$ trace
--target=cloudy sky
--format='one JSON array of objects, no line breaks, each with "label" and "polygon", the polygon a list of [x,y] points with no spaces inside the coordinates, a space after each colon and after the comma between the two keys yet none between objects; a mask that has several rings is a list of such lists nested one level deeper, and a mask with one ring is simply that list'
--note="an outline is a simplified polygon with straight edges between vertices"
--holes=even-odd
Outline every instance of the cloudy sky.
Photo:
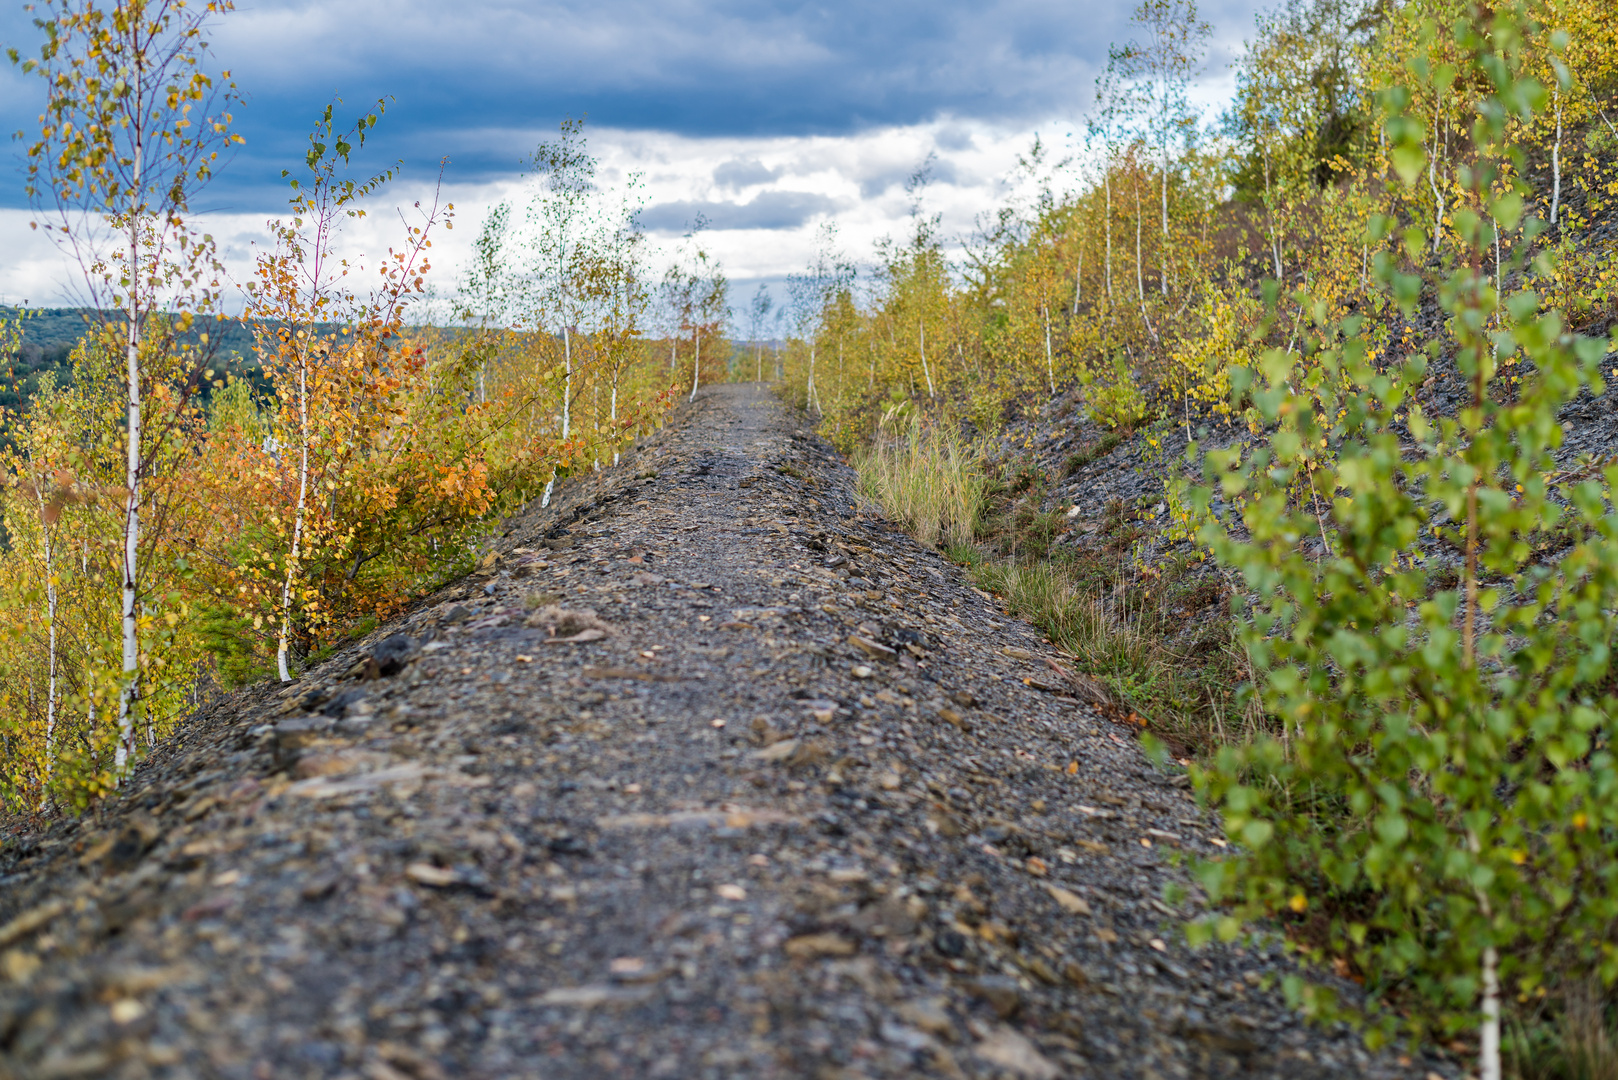
[{"label": "cloudy sky", "polygon": [[[1036,133],[1060,149],[1078,129],[1108,44],[1130,38],[1129,5],[1101,0],[1008,0],[1004,2],[796,0],[460,0],[242,0],[212,26],[216,67],[229,68],[245,95],[236,127],[248,140],[199,202],[234,269],[245,271],[265,225],[286,203],[280,170],[300,160],[310,122],[335,97],[342,116],[381,96],[395,99],[363,161],[377,169],[402,159],[403,171],[384,204],[430,197],[443,158],[443,194],[457,206],[457,230],[437,246],[441,288],[452,288],[455,270],[488,207],[522,191],[523,158],[567,116],[587,116],[588,141],[607,184],[642,173],[646,204],[643,221],[656,246],[668,252],[699,211],[711,222],[708,241],[734,282],[733,304],[740,310],[758,281],[774,283],[809,260],[820,222],[834,219],[847,252],[865,258],[879,237],[902,234],[908,209],[903,182],[931,154],[936,155],[927,209],[943,214],[946,234],[962,237],[1005,197],[1008,174]],[[19,166],[21,144],[12,140],[0,153],[0,300],[49,305],[70,299],[73,270],[28,223]],[[1210,106],[1229,92],[1229,61],[1252,26],[1256,0],[1208,0],[1201,13],[1215,26],[1208,66],[1197,97]],[[37,127],[39,80],[0,71],[0,126],[9,132]],[[0,43],[36,53],[39,36],[19,0],[0,0]],[[366,226],[346,239],[355,250],[384,249],[398,218],[374,212]]]}]

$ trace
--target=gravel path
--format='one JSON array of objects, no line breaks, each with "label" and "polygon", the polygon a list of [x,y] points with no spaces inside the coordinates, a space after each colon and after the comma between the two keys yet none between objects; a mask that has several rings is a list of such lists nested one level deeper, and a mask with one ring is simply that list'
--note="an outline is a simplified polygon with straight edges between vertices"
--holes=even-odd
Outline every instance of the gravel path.
[{"label": "gravel path", "polygon": [[0,873],[0,1077],[492,1077],[1342,1077],[1424,1075],[1366,1055],[1355,1036],[1308,1029],[1263,986],[1285,967],[1274,946],[1188,951],[1164,896],[1180,854],[1215,850],[1181,778],[1152,769],[1131,737],[1070,696],[1045,641],[964,582],[958,569],[854,506],[852,472],[760,387],[714,386],[620,466],[564,488],[552,508],[512,520],[479,571],[291,686],[266,685],[223,698],[145,762],[119,796],[81,819],[9,823]]}]

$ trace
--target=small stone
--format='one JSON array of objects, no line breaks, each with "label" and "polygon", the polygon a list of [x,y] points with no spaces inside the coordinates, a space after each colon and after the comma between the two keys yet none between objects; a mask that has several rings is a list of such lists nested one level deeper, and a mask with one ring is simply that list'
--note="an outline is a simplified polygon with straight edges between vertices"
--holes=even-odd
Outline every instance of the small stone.
[{"label": "small stone", "polygon": [[983,975],[966,983],[966,988],[977,997],[986,1002],[1000,1019],[1010,1019],[1019,1013],[1022,1007],[1022,991],[1016,980],[1008,976],[998,975]]},{"label": "small stone", "polygon": [[20,984],[28,982],[43,963],[38,956],[32,952],[24,949],[10,949],[0,955],[0,973],[10,982]]},{"label": "small stone", "polygon": [[775,742],[761,750],[755,751],[753,756],[761,761],[770,762],[784,761],[793,755],[799,748],[799,740],[790,738]]},{"label": "small stone", "polygon": [[938,709],[938,715],[940,719],[962,731],[969,733],[972,729],[971,724],[957,711],[946,706]]},{"label": "small stone", "polygon": [[1052,883],[1047,883],[1044,887],[1061,908],[1069,914],[1087,916],[1091,915],[1091,910],[1086,900],[1074,892]]},{"label": "small stone", "polygon": [[1063,1071],[1043,1055],[1028,1038],[1009,1028],[998,1028],[974,1047],[973,1054],[982,1061],[1013,1074],[1021,1080],[1058,1080]]},{"label": "small stone", "polygon": [[934,940],[934,948],[944,957],[954,959],[964,956],[967,948],[967,938],[961,933],[953,929],[945,929],[938,932]]},{"label": "small stone", "polygon": [[373,651],[372,658],[376,663],[380,677],[388,677],[394,675],[401,671],[420,650],[420,643],[414,638],[405,634],[395,634],[378,644]]},{"label": "small stone", "polygon": [[854,942],[835,934],[825,933],[798,936],[788,940],[785,944],[785,952],[792,959],[812,959],[825,956],[849,956],[855,952]]},{"label": "small stone", "polygon": [[140,1002],[132,998],[122,998],[113,1002],[110,1008],[110,1014],[112,1019],[116,1024],[123,1025],[131,1023],[145,1015],[146,1009]]},{"label": "small stone", "polygon": [[850,674],[857,679],[870,679],[874,673],[872,668],[866,665],[855,665],[850,670]]},{"label": "small stone", "polygon": [[300,890],[300,895],[303,900],[309,902],[315,902],[330,896],[335,891],[340,880],[339,874],[334,873],[327,873],[318,875],[308,880]]},{"label": "small stone", "polygon": [[278,763],[284,766],[297,756],[297,752],[325,737],[333,729],[333,722],[329,717],[307,716],[283,720],[276,724],[272,734],[274,752]]},{"label": "small stone", "polygon": [[419,862],[408,865],[405,871],[406,876],[419,884],[435,888],[444,888],[458,883],[460,877],[454,870],[438,867],[432,864]]},{"label": "small stone", "polygon": [[955,1031],[955,1024],[947,1009],[947,1001],[942,998],[927,998],[901,1004],[897,1010],[900,1017],[907,1023],[922,1031],[938,1036],[951,1037]]},{"label": "small stone", "polygon": [[894,660],[898,655],[895,650],[887,646],[857,635],[850,635],[847,639],[849,643],[864,652],[873,660]]}]

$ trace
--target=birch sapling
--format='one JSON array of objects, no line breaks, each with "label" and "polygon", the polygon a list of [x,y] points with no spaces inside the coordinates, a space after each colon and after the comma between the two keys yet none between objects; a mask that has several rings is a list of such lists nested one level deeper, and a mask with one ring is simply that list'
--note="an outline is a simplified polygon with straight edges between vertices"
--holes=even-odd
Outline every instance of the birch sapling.
[{"label": "birch sapling", "polygon": [[[216,79],[201,68],[208,51],[204,31],[212,17],[233,8],[230,0],[189,5],[183,0],[121,0],[112,4],[50,0],[36,22],[47,38],[36,59],[8,50],[11,62],[44,78],[48,91],[38,139],[28,149],[24,191],[54,240],[72,255],[83,273],[86,304],[108,323],[123,323],[125,440],[120,589],[121,676],[115,768],[120,776],[129,768],[135,747],[135,713],[141,698],[142,515],[154,436],[146,411],[150,378],[142,363],[146,356],[170,357],[195,317],[214,313],[220,274],[212,240],[189,225],[190,201],[211,177],[221,153],[242,139],[229,131],[236,90],[226,71]],[[176,423],[180,412],[172,408],[160,429]]]}]

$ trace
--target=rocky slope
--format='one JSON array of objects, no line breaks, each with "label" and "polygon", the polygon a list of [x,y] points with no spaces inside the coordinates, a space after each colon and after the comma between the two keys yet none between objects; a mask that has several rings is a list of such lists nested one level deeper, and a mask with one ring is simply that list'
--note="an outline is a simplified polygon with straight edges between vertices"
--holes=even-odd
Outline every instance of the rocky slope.
[{"label": "rocky slope", "polygon": [[0,1074],[21,1077],[870,1077],[1423,1077],[1428,1066],[1368,1056],[1351,1033],[1309,1030],[1266,988],[1285,966],[1273,944],[1188,951],[1164,887],[1187,880],[1180,857],[1213,854],[1216,837],[1177,777],[1151,767],[1129,735],[1090,709],[1046,643],[964,582],[958,569],[855,505],[851,471],[760,387],[714,386],[619,467],[564,488],[553,507],[512,520],[477,573],[290,686],[265,685],[222,699],[152,755],[116,797],[81,819],[9,823],[0,864]]}]

